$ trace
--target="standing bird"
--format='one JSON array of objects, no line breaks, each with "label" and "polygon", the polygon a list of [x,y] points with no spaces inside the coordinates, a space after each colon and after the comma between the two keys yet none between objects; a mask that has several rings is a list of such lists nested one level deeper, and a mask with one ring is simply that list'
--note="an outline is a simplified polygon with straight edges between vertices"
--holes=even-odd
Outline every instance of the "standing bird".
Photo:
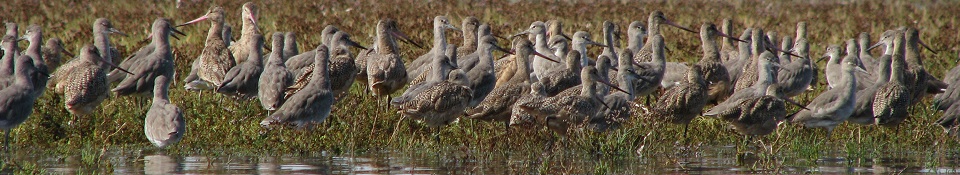
[{"label": "standing bird", "polygon": [[269,56],[263,71],[259,78],[258,93],[257,95],[264,109],[269,111],[273,111],[280,107],[283,103],[285,94],[284,93],[287,87],[293,83],[293,78],[291,73],[285,68],[283,57],[284,57],[283,52],[276,52],[279,50],[285,50],[286,37],[283,36],[281,32],[275,32],[272,36],[272,50],[275,50]]},{"label": "standing bird", "polygon": [[778,123],[786,117],[787,113],[785,108],[786,104],[784,99],[780,98],[776,91],[778,85],[771,85],[766,88],[766,92],[761,96],[749,98],[739,102],[735,109],[723,112],[720,116],[721,119],[731,122],[737,132],[743,135],[749,136],[764,135],[770,134],[777,129]]},{"label": "standing bird", "polygon": [[460,68],[449,72],[448,78],[430,87],[418,94],[411,100],[400,105],[399,113],[404,116],[411,117],[412,119],[421,121],[430,127],[437,127],[447,125],[457,120],[459,116],[463,115],[463,112],[468,106],[473,93],[469,86],[469,81],[465,73]]},{"label": "standing bird", "polygon": [[170,46],[169,38],[173,32],[182,33],[178,31],[170,24],[169,20],[163,18],[159,18],[154,21],[151,34],[152,40],[150,44],[153,48],[153,52],[140,58],[134,59],[129,59],[126,61],[134,61],[128,69],[132,74],[124,78],[115,88],[111,90],[119,95],[127,95],[139,93],[150,93],[154,88],[154,81],[156,77],[162,75],[168,77],[172,77],[174,73],[174,69],[175,65],[173,55]]},{"label": "standing bird", "polygon": [[[595,67],[587,66],[581,71],[581,78],[583,82],[581,94],[571,95],[559,95],[525,103],[517,104],[522,110],[529,112],[538,118],[537,121],[546,121],[549,128],[561,134],[566,135],[570,130],[569,126],[574,126],[578,128],[586,125],[592,119],[597,117],[605,106],[597,91],[597,82],[613,86],[609,83],[600,79],[599,71]],[[556,122],[558,125],[549,126],[549,122]],[[619,90],[619,88],[613,87]]]},{"label": "standing bird", "polygon": [[922,62],[923,57],[920,52],[922,46],[932,51],[929,47],[920,40],[919,32],[916,28],[910,27],[904,31],[905,52],[904,56],[907,62],[908,66],[909,75],[913,77],[913,83],[908,87],[911,93],[911,98],[910,103],[911,105],[919,103],[922,99],[930,94],[937,94],[942,93],[948,87],[947,84],[927,72],[924,67],[923,60]]},{"label": "standing bird", "polygon": [[159,148],[163,148],[177,143],[182,139],[186,129],[186,123],[184,117],[184,112],[169,100],[168,90],[171,80],[164,75],[156,77],[152,104],[144,121],[144,133],[153,145]]},{"label": "standing bird", "polygon": [[489,35],[481,37],[478,49],[477,48],[478,63],[474,66],[470,68],[466,68],[462,65],[457,65],[462,69],[467,71],[467,76],[471,84],[470,88],[473,92],[472,98],[470,103],[470,107],[473,107],[479,104],[494,88],[497,79],[494,64],[493,50],[498,50],[504,52],[508,52],[507,50],[498,46],[495,38]]},{"label": "standing bird", "polygon": [[[366,55],[367,64],[366,69],[367,74],[368,88],[372,91],[373,96],[382,97],[389,97],[389,95],[403,87],[408,82],[408,75],[403,63],[400,53],[395,41],[394,36],[399,34],[396,22],[390,19],[378,21],[377,30],[377,38],[374,53]],[[402,37],[405,35],[399,35]]]},{"label": "standing bird", "polygon": [[[695,31],[679,25],[667,19],[661,11],[654,11],[650,13],[648,18],[647,37],[653,37],[661,34],[660,29],[661,24],[666,24],[670,26],[676,27],[688,32],[695,33]],[[646,62],[654,60],[652,53],[655,48],[656,47],[652,47],[651,40],[652,39],[648,39],[646,44],[639,50],[635,52],[634,58],[635,62]],[[655,81],[660,83],[660,80]],[[638,68],[637,70],[643,70]]]},{"label": "standing bird", "polygon": [[[0,89],[3,89],[13,83],[14,83],[15,77],[12,75],[15,75],[15,63],[16,53],[19,53],[18,42],[19,40],[17,36],[5,35],[0,42],[0,46],[5,52],[0,60],[0,79]],[[9,29],[9,23],[8,26]]]},{"label": "standing bird", "polygon": [[[810,110],[802,110],[790,117],[790,122],[794,123],[798,123],[807,128],[826,128],[828,138],[836,126],[845,121],[855,112],[856,102],[857,80],[854,73],[858,68],[855,60],[844,60],[842,67],[843,74],[840,83],[837,87],[833,88],[822,93],[805,107]],[[849,56],[844,59],[855,59],[856,57]]]},{"label": "standing bird", "polygon": [[866,125],[876,124],[873,112],[873,103],[877,93],[876,92],[890,80],[892,55],[882,55],[879,59],[875,69],[876,81],[873,85],[864,89],[857,91],[855,103],[855,108],[853,114],[848,119],[849,122]]},{"label": "standing bird", "polygon": [[[253,34],[257,44],[251,45],[247,45],[251,51],[246,61],[230,69],[225,75],[222,83],[217,87],[216,92],[231,95],[244,99],[248,99],[257,95],[258,91],[258,82],[263,70],[262,57],[263,37],[258,34]],[[282,52],[282,50],[277,50],[274,52]]]},{"label": "standing bird", "polygon": [[[205,15],[191,21],[178,25],[183,26],[206,20],[211,20],[211,25],[206,39],[204,48],[198,57],[199,63],[197,63],[197,74],[200,79],[212,85],[212,87],[220,87],[223,83],[226,73],[239,62],[234,60],[244,60],[250,56],[246,50],[249,48],[237,49],[234,50],[244,50],[245,55],[231,54],[230,50],[225,44],[221,34],[224,23],[224,9],[219,6],[212,6]],[[237,44],[230,46],[231,48],[244,47],[253,47],[253,43],[246,43],[242,37]],[[238,59],[232,58],[236,56],[241,56],[245,58]],[[233,53],[241,53],[239,51]]]},{"label": "standing bird", "polygon": [[455,48],[447,48],[447,40],[444,31],[448,29],[458,31],[460,30],[451,25],[450,21],[444,16],[436,16],[433,21],[433,48],[428,52],[412,61],[406,68],[407,74],[411,77],[416,77],[425,71],[426,66],[422,66],[430,62],[435,55],[443,54],[448,49],[457,49]]},{"label": "standing bird", "polygon": [[457,57],[462,58],[467,55],[475,52],[478,48],[478,39],[483,36],[478,36],[478,27],[481,25],[479,20],[476,18],[471,16],[466,18],[462,21],[461,29],[463,37],[461,46],[456,48],[458,53]]},{"label": "standing bird", "polygon": [[806,38],[798,39],[794,45],[793,50],[799,57],[784,65],[781,65],[785,68],[778,72],[778,83],[781,89],[779,90],[786,98],[797,96],[810,89],[813,85],[814,77],[817,76],[815,68],[812,61],[809,58],[809,44]]},{"label": "standing bird", "polygon": [[126,34],[116,29],[108,19],[104,18],[99,18],[93,23],[93,28],[94,44],[100,52],[100,56],[105,59],[111,61],[108,63],[119,63],[121,58],[118,51],[110,42],[109,35],[113,34],[117,34],[127,36]]},{"label": "standing bird", "polygon": [[530,92],[530,84],[535,82],[531,80],[533,71],[529,60],[534,59],[533,55],[538,54],[533,48],[533,44],[528,40],[520,38],[514,38],[513,45],[516,55],[515,65],[517,72],[510,78],[506,81],[502,83],[498,82],[496,87],[474,108],[467,111],[467,118],[491,121],[509,122],[512,107],[519,98],[525,94]]},{"label": "standing bird", "polygon": [[[254,52],[249,45],[255,45],[257,41],[254,35],[262,35],[259,30],[257,22],[257,17],[259,14],[259,8],[252,2],[247,2],[242,5],[241,12],[242,25],[240,38],[235,42],[237,43],[229,45],[229,51],[236,64],[239,64],[245,61],[246,58],[248,58],[249,52]],[[223,19],[222,7],[220,14]],[[208,38],[209,41],[209,35]]]},{"label": "standing bird", "polygon": [[[635,68],[638,78],[645,81],[634,81],[633,88],[636,96],[647,96],[652,94],[660,85],[660,83],[663,79],[666,66],[664,51],[664,41],[662,35],[652,35],[647,44],[651,49],[651,62],[642,62],[635,66]],[[638,58],[632,58],[636,61]]]},{"label": "standing bird", "polygon": [[24,51],[22,55],[29,56],[33,61],[34,66],[42,76],[33,76],[34,80],[33,83],[36,88],[34,92],[36,96],[41,96],[45,90],[48,82],[50,71],[42,58],[42,51],[41,46],[43,45],[42,32],[42,28],[38,25],[29,25],[26,32],[21,39],[26,39],[29,43],[28,47]]},{"label": "standing bird", "polygon": [[331,88],[328,70],[329,58],[327,46],[320,45],[316,50],[315,61],[314,75],[309,84],[297,93],[288,98],[278,110],[261,121],[260,126],[267,127],[278,124],[286,124],[295,126],[297,128],[304,128],[321,122],[327,118],[330,114],[334,99]]},{"label": "standing bird", "polygon": [[[79,57],[71,61],[71,67],[57,70],[53,75],[57,79],[57,83],[54,89],[55,93],[63,93],[65,106],[68,111],[75,115],[71,123],[76,121],[78,116],[85,116],[93,112],[109,95],[110,84],[107,82],[106,75],[107,66],[102,66],[105,63],[112,65],[109,61],[101,57],[98,49],[94,46],[90,45],[86,45],[81,49]],[[124,71],[122,68],[117,70]]]},{"label": "standing bird", "polygon": [[431,71],[425,72],[421,76],[423,81],[411,84],[401,95],[391,100],[389,104],[399,107],[415,98],[424,91],[440,83],[448,80],[449,71],[456,69],[456,64],[451,61],[449,56],[443,55],[434,55],[435,58],[431,61],[430,67]]},{"label": "standing bird", "polygon": [[944,113],[942,117],[935,122],[938,125],[944,128],[944,129],[948,134],[956,136],[960,139],[960,126],[960,120],[957,119],[960,118],[960,103],[955,103],[948,108]]},{"label": "standing bird", "polygon": [[54,37],[47,40],[45,44],[42,48],[42,56],[45,63],[50,70],[56,70],[60,66],[63,61],[63,53],[70,57],[73,57],[73,54],[69,52],[64,48],[63,43],[59,38]]},{"label": "standing bird", "polygon": [[712,116],[725,115],[723,113],[735,110],[741,105],[742,101],[759,97],[766,94],[770,86],[774,86],[777,83],[775,70],[780,66],[775,61],[774,55],[768,51],[764,51],[756,61],[757,68],[756,72],[759,72],[756,79],[751,86],[738,91],[734,91],[732,95],[724,101],[716,105],[703,114],[705,116]]},{"label": "standing bird", "polygon": [[868,32],[863,32],[859,34],[858,43],[860,48],[859,51],[859,57],[860,59],[864,69],[868,71],[874,71],[877,67],[878,62],[877,61],[870,53],[868,48],[866,48],[872,44],[870,44],[871,42],[870,37]]},{"label": "standing bird", "polygon": [[644,44],[643,42],[643,38],[646,38],[648,33],[646,26],[642,22],[638,21],[634,21],[629,24],[627,32],[627,45],[626,49],[629,49],[635,53],[629,53],[632,55],[637,54],[642,48]]},{"label": "standing bird", "polygon": [[[701,26],[700,35],[702,43],[703,56],[696,65],[702,68],[702,77],[706,82],[710,82],[707,101],[715,104],[720,102],[732,93],[732,81],[729,76],[726,68],[722,63],[720,48],[718,47],[716,39],[719,36],[735,40],[740,40],[719,31],[714,24],[706,23]],[[687,81],[690,81],[690,75],[687,75]],[[691,70],[686,73],[690,74]]]},{"label": "standing bird", "polygon": [[879,88],[873,101],[873,112],[876,124],[883,126],[897,126],[907,118],[909,114],[908,107],[912,98],[909,87],[913,83],[909,78],[908,66],[903,54],[904,52],[905,43],[903,35],[896,35],[893,40],[893,45],[894,53],[892,57],[890,81]]},{"label": "standing bird", "polygon": [[[513,37],[521,35],[528,35],[528,37],[534,44],[534,49],[535,51],[544,55],[553,60],[559,60],[558,56],[551,54],[554,52],[548,48],[547,43],[548,41],[546,27],[544,23],[540,21],[535,21],[530,25],[528,29],[520,33],[513,35]],[[533,73],[534,73],[536,79],[542,79],[548,71],[548,70],[556,67],[560,67],[563,65],[555,63],[547,62],[547,60],[533,59],[531,64]]]},{"label": "standing bird", "polygon": [[349,47],[363,47],[352,41],[347,33],[338,30],[333,36],[330,46],[331,51],[330,56],[329,74],[332,88],[334,95],[339,99],[344,98],[356,79],[356,75],[360,72],[356,65],[355,55],[349,51]]},{"label": "standing bird", "polygon": [[681,83],[675,87],[667,90],[658,100],[655,106],[653,106],[649,116],[659,119],[668,121],[675,124],[684,124],[684,136],[686,136],[688,125],[694,118],[701,114],[704,107],[708,101],[708,84],[701,72],[708,71],[699,65],[695,65],[687,71],[686,77],[686,81]]},{"label": "standing bird", "polygon": [[[16,58],[14,68],[13,74],[4,74],[5,77],[12,76],[12,81],[10,85],[0,89],[0,129],[4,130],[5,134],[5,148],[9,148],[11,130],[24,122],[32,112],[37,98],[39,97],[35,91],[38,90],[34,82],[36,76],[40,76],[40,74],[29,56],[25,55]],[[11,37],[9,35],[4,38]]]},{"label": "standing bird", "polygon": [[[960,99],[960,87],[957,86],[960,81],[960,65],[958,65],[948,71],[944,73],[944,77],[943,81],[948,84],[952,85],[945,89],[943,93],[938,94],[934,96],[934,106],[939,110],[946,110]],[[960,52],[958,52],[958,58],[960,58]]]}]

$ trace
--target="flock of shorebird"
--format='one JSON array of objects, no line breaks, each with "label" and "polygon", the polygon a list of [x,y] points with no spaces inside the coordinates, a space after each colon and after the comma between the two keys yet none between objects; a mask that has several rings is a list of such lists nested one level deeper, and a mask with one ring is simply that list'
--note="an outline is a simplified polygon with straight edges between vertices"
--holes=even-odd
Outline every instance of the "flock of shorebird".
[{"label": "flock of shorebird", "polygon": [[[251,2],[241,7],[242,26],[239,40],[232,41],[232,28],[225,24],[225,9],[216,5],[197,19],[175,26],[167,19],[159,18],[154,21],[149,43],[124,59],[110,43],[109,35],[125,35],[103,17],[93,24],[94,44],[82,47],[75,58],[61,65],[62,52],[71,55],[56,37],[42,45],[41,27],[32,24],[20,38],[16,23],[6,23],[7,32],[2,40],[3,56],[0,63],[0,128],[7,131],[24,122],[31,113],[34,103],[48,86],[63,97],[65,108],[76,117],[92,114],[109,95],[154,95],[145,120],[145,135],[155,146],[162,147],[179,142],[185,131],[184,112],[169,100],[168,91],[175,68],[169,38],[184,34],[175,28],[208,20],[211,24],[201,53],[192,63],[184,88],[193,91],[212,91],[244,100],[258,98],[263,108],[272,112],[259,123],[265,127],[285,125],[297,128],[309,127],[328,118],[334,104],[350,95],[349,90],[355,81],[374,97],[383,98],[405,118],[417,120],[430,127],[449,125],[462,117],[506,123],[508,127],[523,128],[545,127],[562,134],[584,130],[601,132],[615,129],[635,116],[687,125],[698,116],[714,117],[730,122],[742,135],[767,135],[785,121],[811,128],[825,128],[828,132],[842,122],[896,126],[909,117],[908,108],[933,93],[937,109],[946,111],[939,124],[955,133],[960,112],[960,88],[947,85],[960,81],[960,68],[953,68],[943,81],[927,73],[922,65],[921,45],[925,47],[916,28],[903,27],[885,31],[872,47],[868,32],[847,41],[843,57],[840,45],[830,45],[821,59],[811,59],[806,23],[798,23],[795,38],[764,32],[760,27],[746,28],[739,37],[733,37],[733,20],[724,19],[720,26],[705,22],[697,32],[672,22],[660,11],[650,13],[647,24],[635,20],[627,28],[627,47],[620,47],[620,28],[609,20],[602,24],[605,44],[592,41],[589,32],[577,31],[571,37],[563,33],[561,21],[534,22],[525,30],[506,39],[493,34],[490,27],[473,17],[464,18],[459,29],[445,16],[433,18],[433,49],[405,64],[397,40],[423,48],[402,33],[393,19],[377,21],[375,41],[369,49],[350,39],[350,35],[331,25],[321,31],[322,44],[312,50],[299,53],[295,33],[274,32],[268,46],[257,25],[258,8]],[[666,61],[665,38],[659,31],[664,24],[700,35],[703,57],[693,65]],[[824,73],[828,89],[804,106],[790,99],[818,85],[817,62],[828,57]],[[463,42],[460,47],[447,43],[446,30],[462,32]],[[602,46],[602,52],[593,59],[587,46]],[[884,52],[877,58],[868,51],[881,45]],[[28,40],[29,46],[21,53],[17,45],[19,40]],[[512,49],[500,48],[498,40],[510,40]],[[788,104],[801,106],[799,111],[787,112]],[[505,52],[504,57],[496,59],[492,51]],[[401,95],[390,96],[405,87]],[[272,53],[263,54],[264,46]],[[645,104],[637,97],[647,97]]]}]

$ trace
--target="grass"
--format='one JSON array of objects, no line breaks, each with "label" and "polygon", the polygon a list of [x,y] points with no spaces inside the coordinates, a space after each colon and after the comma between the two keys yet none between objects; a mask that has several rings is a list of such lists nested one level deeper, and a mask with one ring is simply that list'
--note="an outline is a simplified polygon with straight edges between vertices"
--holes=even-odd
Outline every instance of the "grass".
[{"label": "grass", "polygon": [[[684,126],[665,124],[636,116],[620,130],[604,133],[577,133],[560,141],[548,154],[544,154],[547,145],[558,137],[546,130],[503,130],[503,124],[466,120],[441,129],[441,141],[435,142],[431,131],[413,122],[404,121],[354,86],[351,97],[336,105],[330,118],[314,130],[264,130],[257,124],[266,114],[257,101],[236,101],[218,94],[186,92],[179,81],[172,87],[171,100],[186,112],[188,131],[180,143],[165,151],[169,154],[187,154],[217,156],[240,154],[254,155],[301,154],[324,150],[336,153],[361,153],[385,150],[422,151],[461,156],[485,162],[499,162],[501,158],[520,155],[535,162],[518,165],[510,171],[550,173],[616,173],[614,169],[629,167],[616,160],[637,157],[651,164],[672,166],[703,148],[734,145],[742,152],[753,147],[741,145],[743,137],[728,129],[727,123],[711,118],[698,118],[691,124],[688,136],[680,139]],[[558,19],[564,22],[566,32],[588,31],[600,39],[600,25],[605,19],[623,26],[634,20],[645,21],[649,12],[661,9],[671,21],[693,28],[704,22],[719,23],[722,18],[733,18],[736,28],[735,37],[746,26],[779,32],[781,36],[792,36],[797,22],[808,21],[812,56],[820,56],[828,44],[840,44],[862,32],[869,32],[875,40],[882,31],[900,26],[913,26],[920,29],[922,38],[940,54],[924,53],[927,70],[938,77],[955,65],[960,36],[958,20],[953,13],[960,10],[960,2],[845,1],[831,2],[786,1],[770,2],[740,0],[734,1],[557,2],[543,3],[520,2],[454,1],[419,2],[399,1],[388,3],[364,0],[356,2],[306,2],[297,5],[286,1],[257,1],[260,8],[259,20],[261,32],[292,31],[299,33],[300,51],[310,50],[319,43],[319,30],[330,23],[351,34],[361,43],[370,45],[376,20],[387,17],[398,20],[400,29],[421,43],[429,43],[432,16],[447,15],[456,23],[467,16],[474,16],[491,25],[495,33],[504,36],[519,32],[536,20]],[[957,154],[958,141],[933,123],[942,113],[933,110],[929,99],[912,108],[911,117],[897,129],[843,124],[826,141],[822,130],[807,130],[787,124],[773,134],[756,139],[766,145],[752,154],[722,153],[738,156],[743,166],[759,172],[784,171],[782,166],[815,167],[819,159],[833,151],[841,151],[857,162],[897,153],[914,153],[926,159],[914,165],[922,167],[937,166]],[[124,149],[152,150],[142,131],[143,119],[150,100],[139,97],[114,97],[104,102],[95,114],[81,118],[80,124],[67,125],[70,115],[64,108],[62,98],[47,92],[38,102],[30,119],[13,131],[12,150],[21,154],[58,155],[81,155],[86,172],[109,172],[111,163],[96,161],[104,156],[105,150]],[[228,1],[190,4],[177,10],[173,2],[137,1],[105,2],[59,1],[55,2],[16,1],[0,7],[0,19],[18,22],[23,30],[27,24],[43,25],[45,37],[61,37],[72,52],[91,42],[91,25],[97,17],[109,18],[116,27],[131,36],[112,36],[112,42],[125,56],[137,50],[148,32],[150,22],[159,16],[183,22],[203,15],[211,4],[218,4],[226,8],[228,23],[234,25],[235,35],[239,36],[239,8],[242,2]],[[201,52],[208,25],[196,25],[180,29],[190,35],[172,41],[179,75],[186,75],[189,63]],[[664,28],[662,32],[667,41],[668,61],[693,62],[700,58],[699,35],[685,33],[674,28]],[[4,170],[26,173],[42,173],[39,165],[24,161],[5,162]],[[588,155],[599,161],[588,168],[571,165],[570,160],[580,158],[569,154]],[[428,51],[401,44],[404,57],[410,59]],[[822,86],[798,98],[802,102],[808,102],[823,90]],[[451,33],[450,43],[460,43],[459,37]],[[407,9],[432,9],[428,12],[414,12]]]}]

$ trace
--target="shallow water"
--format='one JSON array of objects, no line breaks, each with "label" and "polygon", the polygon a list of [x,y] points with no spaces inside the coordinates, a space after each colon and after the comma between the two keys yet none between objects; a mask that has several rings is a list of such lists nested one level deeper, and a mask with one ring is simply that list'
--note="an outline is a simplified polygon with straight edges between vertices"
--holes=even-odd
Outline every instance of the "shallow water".
[{"label": "shallow water", "polygon": [[[718,147],[701,147],[694,151],[688,150],[675,152],[671,155],[636,155],[613,157],[577,154],[554,155],[549,159],[542,156],[503,156],[499,157],[468,155],[457,153],[383,151],[379,152],[334,154],[327,151],[309,154],[263,155],[232,155],[224,153],[217,156],[195,155],[171,155],[150,150],[124,150],[104,151],[103,157],[96,157],[91,160],[101,161],[100,168],[84,167],[84,155],[22,155],[14,158],[30,162],[36,162],[39,168],[51,173],[66,174],[81,172],[110,172],[118,174],[325,174],[455,174],[474,173],[493,174],[544,173],[548,174],[569,173],[612,173],[616,174],[679,173],[714,173],[718,174],[743,173],[960,173],[960,157],[955,153],[934,156],[918,157],[927,154],[905,153],[889,154],[872,158],[849,159],[841,152],[822,154],[827,156],[814,160],[806,160],[784,155],[772,158],[740,153],[732,146]],[[555,162],[549,164],[543,160]]]}]

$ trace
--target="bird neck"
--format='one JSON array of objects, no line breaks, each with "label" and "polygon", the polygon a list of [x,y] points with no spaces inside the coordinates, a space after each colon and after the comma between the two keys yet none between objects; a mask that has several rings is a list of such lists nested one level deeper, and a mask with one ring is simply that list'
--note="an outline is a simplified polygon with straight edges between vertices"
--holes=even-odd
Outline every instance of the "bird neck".
[{"label": "bird neck", "polygon": [[478,43],[477,38],[478,36],[476,32],[475,31],[477,30],[471,30],[464,28],[462,45],[465,47],[472,48],[476,48],[478,47]]},{"label": "bird neck", "polygon": [[437,54],[442,54],[445,49],[447,45],[444,29],[443,27],[437,26],[438,27],[434,27],[434,34],[433,38],[434,44],[432,51]]},{"label": "bird neck", "polygon": [[701,37],[702,43],[702,48],[704,56],[703,58],[716,58],[718,62],[719,60],[719,53],[715,38],[707,37]]},{"label": "bird neck", "polygon": [[543,52],[550,51],[550,50],[547,45],[547,38],[545,32],[539,32],[535,34],[535,41],[536,39],[534,46],[536,51],[537,50],[539,52]]},{"label": "bird neck", "polygon": [[[208,31],[208,33],[207,38],[205,42],[207,43],[218,42],[223,43],[222,33],[223,27],[223,23],[222,21],[219,21],[211,23],[211,27]],[[241,40],[245,39],[242,37],[248,37],[245,35],[241,37]]]},{"label": "bird neck", "polygon": [[100,52],[100,56],[104,58],[108,58],[107,61],[112,61],[111,58],[113,58],[110,51],[111,45],[110,46],[109,36],[101,31],[95,30],[94,37],[94,45]]}]

